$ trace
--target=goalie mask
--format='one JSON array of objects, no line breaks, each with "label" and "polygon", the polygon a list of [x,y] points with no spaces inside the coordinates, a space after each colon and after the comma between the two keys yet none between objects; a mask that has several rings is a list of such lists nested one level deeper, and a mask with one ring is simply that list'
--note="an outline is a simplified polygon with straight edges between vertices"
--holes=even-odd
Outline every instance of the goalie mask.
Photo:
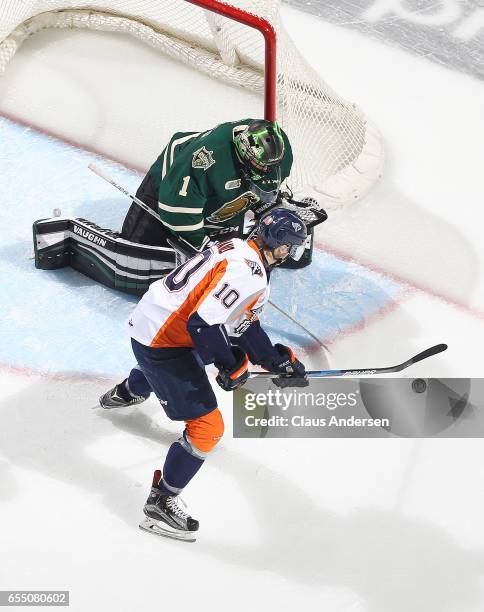
[{"label": "goalie mask", "polygon": [[297,262],[304,252],[307,235],[307,230],[305,224],[296,214],[285,208],[279,207],[272,209],[263,215],[259,222],[257,236],[262,246],[270,249],[277,262],[270,265],[269,269],[281,263],[289,256]]},{"label": "goalie mask", "polygon": [[269,174],[273,169],[279,167],[284,155],[284,141],[280,127],[276,122],[272,122],[265,120],[254,120],[241,132],[234,137],[234,143],[238,157],[244,165],[251,179],[257,181],[265,175]]},{"label": "goalie mask", "polygon": [[265,178],[261,177],[260,180],[252,180],[249,175],[247,178],[250,190],[257,198],[258,204],[253,207],[253,210],[257,210],[259,212],[265,210],[271,206],[275,205],[279,194],[281,182],[281,171],[278,167],[275,172],[271,173],[271,177]]}]

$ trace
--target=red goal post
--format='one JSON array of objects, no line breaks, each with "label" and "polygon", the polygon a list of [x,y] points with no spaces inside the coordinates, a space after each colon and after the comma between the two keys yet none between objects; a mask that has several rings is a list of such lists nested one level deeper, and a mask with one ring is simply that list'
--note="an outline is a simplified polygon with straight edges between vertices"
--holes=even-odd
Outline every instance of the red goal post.
[{"label": "red goal post", "polygon": [[271,23],[265,19],[236,7],[214,0],[185,0],[188,2],[197,6],[201,7],[255,29],[259,31],[264,38],[265,48],[265,61],[264,78],[265,82],[264,103],[264,118],[269,121],[276,121],[276,33],[274,28]]},{"label": "red goal post", "polygon": [[[384,158],[383,143],[378,131],[358,107],[335,92],[307,62],[298,50],[283,26],[280,13],[280,0],[119,0],[4,0],[0,17],[0,76],[25,39],[46,28],[85,29],[124,33],[136,38],[172,59],[179,61],[210,77],[264,97],[264,117],[269,120],[277,119],[288,135],[294,152],[294,162],[289,185],[297,192],[316,196],[326,207],[337,206],[356,200],[366,195],[381,175]],[[200,128],[208,128],[199,116]],[[231,103],[224,100],[225,110],[231,107]]]}]

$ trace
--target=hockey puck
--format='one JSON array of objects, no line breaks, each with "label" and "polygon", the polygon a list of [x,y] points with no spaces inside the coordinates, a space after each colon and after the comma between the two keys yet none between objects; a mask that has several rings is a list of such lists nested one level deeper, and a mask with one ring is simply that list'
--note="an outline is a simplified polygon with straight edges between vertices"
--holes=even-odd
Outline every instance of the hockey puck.
[{"label": "hockey puck", "polygon": [[436,435],[454,426],[467,407],[470,390],[470,379],[403,378],[385,379],[373,379],[365,378],[360,381],[360,388],[361,398],[366,410],[372,418],[386,418],[390,420],[390,430],[393,435],[404,437],[427,437]]},{"label": "hockey puck", "polygon": [[415,393],[422,393],[426,391],[427,387],[427,382],[420,378],[412,380],[412,388]]},{"label": "hockey puck", "polygon": [[59,208],[54,208],[53,211],[53,217],[60,217],[61,215],[61,209]]}]

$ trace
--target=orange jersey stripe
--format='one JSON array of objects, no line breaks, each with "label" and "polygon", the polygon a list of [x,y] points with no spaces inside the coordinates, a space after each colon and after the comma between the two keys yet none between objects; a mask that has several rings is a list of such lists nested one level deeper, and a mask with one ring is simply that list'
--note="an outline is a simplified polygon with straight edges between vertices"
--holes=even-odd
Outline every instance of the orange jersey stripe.
[{"label": "orange jersey stripe", "polygon": [[261,250],[253,239],[249,240],[248,240],[247,244],[256,252],[262,262],[263,262],[263,258]]},{"label": "orange jersey stripe", "polygon": [[260,297],[261,293],[260,293],[256,295],[256,296],[245,308],[244,312],[245,312],[249,315],[254,305],[256,304]]},{"label": "orange jersey stripe", "polygon": [[151,347],[159,348],[164,347],[192,347],[193,343],[190,335],[187,329],[187,321],[191,314],[197,310],[199,306],[215,287],[223,276],[227,267],[227,260],[223,260],[216,264],[201,280],[189,294],[185,300],[179,308],[171,314],[160,329],[151,343]]}]

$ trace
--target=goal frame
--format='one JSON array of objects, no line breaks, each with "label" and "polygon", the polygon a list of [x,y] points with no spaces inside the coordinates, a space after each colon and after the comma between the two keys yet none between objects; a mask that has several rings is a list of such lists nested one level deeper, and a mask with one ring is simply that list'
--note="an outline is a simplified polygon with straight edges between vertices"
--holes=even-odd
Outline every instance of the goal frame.
[{"label": "goal frame", "polygon": [[257,101],[250,114],[272,121],[278,121],[289,137],[294,155],[290,179],[294,193],[309,195],[324,203],[326,208],[336,208],[364,197],[381,177],[385,158],[383,140],[377,128],[356,105],[333,90],[306,60],[285,29],[280,16],[281,0],[111,0],[27,0],[21,3],[15,0],[3,0],[6,4],[5,23],[0,17],[0,76],[23,43],[31,36],[47,28],[118,32],[132,36],[169,58],[181,62],[214,79],[264,97],[264,107]]},{"label": "goal frame", "polygon": [[189,3],[231,19],[240,23],[258,30],[264,38],[265,49],[264,70],[264,118],[272,122],[276,120],[276,94],[277,72],[277,36],[273,26],[266,20],[251,13],[216,0],[184,0]]}]

